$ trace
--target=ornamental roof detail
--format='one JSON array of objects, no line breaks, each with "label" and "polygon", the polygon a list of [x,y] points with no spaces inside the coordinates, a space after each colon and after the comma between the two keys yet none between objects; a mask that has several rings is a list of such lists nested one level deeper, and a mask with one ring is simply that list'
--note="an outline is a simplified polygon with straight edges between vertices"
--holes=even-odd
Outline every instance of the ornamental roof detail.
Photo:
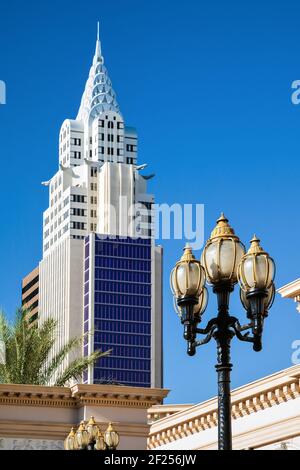
[{"label": "ornamental roof detail", "polygon": [[112,87],[112,83],[108,75],[106,67],[104,65],[104,59],[101,50],[101,45],[99,37],[99,22],[97,34],[96,47],[92,65],[90,69],[89,75],[81,101],[80,107],[76,119],[87,122],[99,116],[103,113],[109,111],[120,113],[119,106],[116,99],[116,95]]}]

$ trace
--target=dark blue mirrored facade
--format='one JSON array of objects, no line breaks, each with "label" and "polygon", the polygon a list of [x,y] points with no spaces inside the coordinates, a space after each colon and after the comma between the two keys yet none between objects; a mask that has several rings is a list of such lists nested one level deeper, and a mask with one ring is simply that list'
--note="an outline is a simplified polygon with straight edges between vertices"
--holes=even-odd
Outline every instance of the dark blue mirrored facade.
[{"label": "dark blue mirrored facade", "polygon": [[[130,386],[151,387],[151,256],[152,250],[151,239],[141,238],[126,238],[122,237],[108,238],[90,235],[85,241],[84,308],[84,332],[93,331],[93,348],[104,351],[111,350],[110,356],[99,359],[93,370],[93,383],[113,382]],[[84,355],[88,354],[89,350],[88,344],[92,337],[88,334],[84,344]],[[83,381],[87,381],[86,373]]]}]

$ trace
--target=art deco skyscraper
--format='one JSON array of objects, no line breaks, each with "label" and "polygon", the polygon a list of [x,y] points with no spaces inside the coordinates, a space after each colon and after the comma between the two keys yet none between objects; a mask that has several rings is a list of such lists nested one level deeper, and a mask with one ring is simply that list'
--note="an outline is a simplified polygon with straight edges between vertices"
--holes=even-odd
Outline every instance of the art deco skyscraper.
[{"label": "art deco skyscraper", "polygon": [[162,387],[162,249],[154,244],[154,196],[147,193],[147,177],[139,173],[146,165],[137,166],[137,148],[138,140],[136,130],[126,126],[104,63],[98,30],[95,54],[76,119],[63,121],[59,137],[59,169],[51,179],[43,184],[49,188],[49,207],[43,214],[43,258],[40,264],[40,291],[39,322],[50,316],[58,319],[59,329],[55,349],[60,348],[69,338],[91,331],[86,337],[82,354],[88,354],[95,349],[112,350],[110,356],[102,359],[83,376],[84,383],[118,382],[127,385]]}]

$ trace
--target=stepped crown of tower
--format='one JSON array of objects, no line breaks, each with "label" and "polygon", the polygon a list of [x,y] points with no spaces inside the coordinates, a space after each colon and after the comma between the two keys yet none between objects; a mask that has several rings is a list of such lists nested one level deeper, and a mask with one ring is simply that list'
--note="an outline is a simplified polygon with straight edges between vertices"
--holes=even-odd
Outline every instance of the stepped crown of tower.
[{"label": "stepped crown of tower", "polygon": [[82,97],[80,107],[76,119],[84,121],[85,123],[90,121],[107,111],[112,111],[120,113],[119,106],[116,99],[116,95],[112,87],[111,81],[108,75],[106,67],[104,65],[104,60],[101,49],[101,44],[99,36],[99,23],[98,21],[96,46],[92,64]]}]

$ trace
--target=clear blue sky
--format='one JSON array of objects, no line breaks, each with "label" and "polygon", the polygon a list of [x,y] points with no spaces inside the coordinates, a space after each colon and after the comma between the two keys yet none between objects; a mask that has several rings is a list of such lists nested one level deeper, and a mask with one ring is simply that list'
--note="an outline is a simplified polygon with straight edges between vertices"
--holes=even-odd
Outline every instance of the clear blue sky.
[{"label": "clear blue sky", "polygon": [[[264,248],[272,254],[277,264],[277,287],[300,277],[299,235],[300,231],[299,200],[300,107],[291,104],[291,82],[300,78],[300,3],[295,1],[200,1],[154,0],[150,2],[133,0],[24,2],[2,0],[0,16],[0,80],[7,82],[7,104],[0,107],[1,203],[0,253],[1,257],[0,304],[10,315],[20,303],[20,279],[36,265],[41,256],[42,212],[47,207],[47,190],[39,184],[53,175],[58,165],[58,132],[63,119],[75,117],[94,52],[96,21],[100,19],[102,45],[107,67],[126,123],[137,127],[139,134],[139,163],[147,162],[157,177],[150,182],[158,203],[204,203],[206,239],[223,209],[241,239],[247,244],[254,231],[261,237]],[[182,241],[165,241],[164,246],[164,347],[165,387],[172,389],[169,402],[196,402],[212,397],[216,393],[215,359],[215,343],[199,349],[194,359],[186,356],[181,327],[173,310],[168,278],[170,270],[181,253]],[[296,312],[294,303],[278,296],[265,326],[264,348],[261,353],[253,352],[250,345],[235,340],[232,352],[234,387],[291,365],[291,342],[300,338],[300,315]],[[235,292],[232,304],[234,314],[245,320]],[[204,316],[206,321],[214,314],[214,298]]]}]

